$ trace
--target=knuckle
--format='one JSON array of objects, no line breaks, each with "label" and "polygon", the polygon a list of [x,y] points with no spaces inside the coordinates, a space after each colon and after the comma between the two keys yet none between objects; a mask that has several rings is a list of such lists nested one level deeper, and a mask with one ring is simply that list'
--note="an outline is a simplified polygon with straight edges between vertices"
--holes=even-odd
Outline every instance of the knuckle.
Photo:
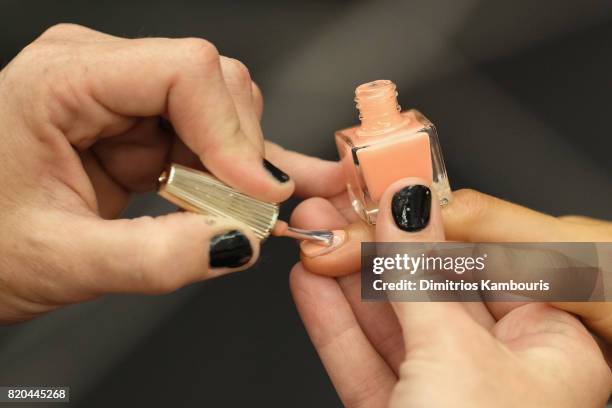
[{"label": "knuckle", "polygon": [[250,73],[248,69],[245,64],[240,61],[236,59],[230,58],[225,59],[223,64],[225,80],[229,83],[228,86],[236,86],[249,92],[251,92],[251,78]]},{"label": "knuckle", "polygon": [[32,72],[43,72],[47,67],[53,63],[58,53],[57,47],[51,43],[41,42],[37,40],[25,46],[8,67],[18,68],[19,71]]},{"label": "knuckle", "polygon": [[31,81],[33,75],[39,76],[38,80],[53,81],[57,73],[65,72],[66,67],[78,60],[78,56],[80,52],[80,48],[75,48],[75,44],[66,44],[65,41],[55,41],[58,40],[70,40],[76,33],[88,30],[87,28],[75,24],[61,23],[52,26],[46,29],[39,37],[22,49],[16,57],[7,67],[22,80],[23,75],[29,76]]},{"label": "knuckle", "polygon": [[230,119],[225,123],[222,131],[225,136],[223,143],[224,148],[241,146],[244,147],[244,143],[248,141],[241,127],[240,119],[236,117],[231,119]]},{"label": "knuckle", "polygon": [[184,52],[187,54],[187,60],[190,61],[190,65],[194,65],[197,67],[202,67],[206,68],[219,64],[220,56],[216,47],[209,41],[199,38],[188,38],[179,40],[183,43]]},{"label": "knuckle", "polygon": [[[35,126],[35,135],[43,140],[49,135],[49,124],[55,125],[54,120],[58,118],[57,114],[66,110],[65,102],[72,100],[74,88],[75,78],[65,73],[65,62],[71,57],[61,45],[49,42],[34,42],[25,47],[2,72],[1,82],[3,86],[1,92],[6,98],[11,100],[13,108],[24,118],[28,118],[27,126]],[[25,89],[22,84],[36,84],[38,85]],[[75,109],[69,109],[71,113]]]},{"label": "knuckle", "polygon": [[196,150],[202,158],[207,157],[209,158],[221,155],[229,150],[238,151],[244,148],[247,140],[242,130],[240,121],[238,117],[234,116],[228,118],[222,123],[212,129],[209,130],[210,134],[224,135],[222,138],[208,138],[204,137],[195,142],[196,143],[195,148]]},{"label": "knuckle", "polygon": [[64,38],[68,39],[70,35],[86,29],[82,26],[71,23],[59,23],[52,26],[48,28],[39,36],[38,40],[44,40],[60,38]]}]

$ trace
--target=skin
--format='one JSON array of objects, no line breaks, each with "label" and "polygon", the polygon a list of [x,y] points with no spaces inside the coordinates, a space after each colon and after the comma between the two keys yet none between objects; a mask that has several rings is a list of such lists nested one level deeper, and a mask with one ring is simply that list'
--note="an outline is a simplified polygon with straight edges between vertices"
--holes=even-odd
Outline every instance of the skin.
[{"label": "skin", "polygon": [[[60,25],[50,28],[26,48],[0,72],[0,133],[2,137],[0,171],[3,187],[0,204],[0,323],[19,322],[68,304],[89,300],[107,293],[129,292],[154,294],[169,292],[189,283],[248,268],[259,256],[259,243],[249,230],[231,222],[187,213],[177,213],[156,218],[116,219],[125,207],[131,194],[154,190],[158,176],[169,161],[206,169],[228,184],[261,200],[281,202],[295,192],[304,196],[339,194],[336,167],[331,163],[290,152],[264,141],[259,121],[263,104],[261,94],[243,63],[220,55],[212,43],[196,38],[174,39],[161,38],[123,39],[74,25]],[[210,237],[232,230],[241,230],[250,240],[254,256],[242,268],[209,268],[208,252]],[[264,156],[291,176],[293,180],[281,184],[263,168]],[[330,186],[309,186],[307,168],[323,179],[335,180]]]},{"label": "skin", "polygon": [[[469,189],[454,191],[452,204],[442,210],[442,217],[446,239],[454,241],[473,242],[612,242],[612,222],[579,216],[555,217]],[[352,208],[346,192],[333,196],[310,198],[299,205],[292,216],[292,224],[298,227],[306,224],[310,225],[308,220],[321,220],[312,228],[345,229],[348,233],[348,238],[344,244],[335,251],[325,255],[312,258],[302,254],[301,261],[305,268],[316,274],[338,277],[356,273],[360,266],[360,242],[371,242],[375,240],[375,229],[362,223]],[[608,343],[612,343],[612,302],[553,302],[553,306],[578,315],[587,327]],[[497,318],[503,317],[514,303],[495,302],[486,304],[491,313]]]},{"label": "skin", "polygon": [[[304,324],[343,403],[348,407],[443,407],[450,406],[467,407],[494,406],[503,407],[526,406],[592,407],[605,405],[612,388],[612,374],[595,339],[574,315],[545,304],[510,304],[503,313],[494,313],[483,303],[424,302],[368,303],[360,301],[360,277],[355,273],[336,278],[312,273],[304,262],[296,264],[291,273],[291,289]],[[370,239],[382,242],[435,242],[445,240],[452,225],[443,220],[440,208],[434,205],[429,226],[420,232],[408,233],[397,228],[390,215],[392,194],[408,184],[424,184],[424,180],[406,179],[393,184],[382,197],[376,229]],[[341,206],[333,206],[343,201],[336,199],[329,201],[318,199],[307,200],[293,215],[294,225],[304,228],[342,227],[353,221],[353,214]]]},{"label": "skin", "polygon": [[[152,190],[164,165],[170,161],[208,169],[223,181],[248,194],[267,201],[283,201],[294,191],[301,196],[337,197],[331,202],[342,202],[342,173],[336,164],[306,157],[264,142],[259,122],[262,106],[261,94],[241,62],[221,56],[212,44],[200,39],[122,39],[74,25],[58,25],[48,30],[0,72],[0,122],[3,138],[0,172],[4,184],[0,202],[0,323],[22,321],[62,306],[116,292],[165,293],[189,283],[246,268],[257,260],[259,243],[246,231],[255,252],[251,262],[238,270],[208,268],[208,242],[210,237],[242,226],[187,213],[115,221],[132,193]],[[423,304],[361,305],[354,275],[337,280],[312,274],[298,264],[290,277],[298,308],[340,394],[347,405],[399,405],[410,401],[418,405],[447,404],[449,396],[464,403],[506,401],[510,406],[527,385],[538,384],[541,393],[532,396],[531,403],[602,402],[610,391],[609,372],[593,339],[571,315],[543,305],[522,305],[498,317],[483,305]],[[311,222],[345,225],[352,220],[334,209],[350,210],[320,199],[302,206],[301,215],[313,216]],[[291,175],[292,181],[280,185],[260,165],[264,156]],[[373,232],[355,226],[348,244],[334,255],[341,254]],[[429,227],[432,239],[444,239],[438,212]],[[397,230],[380,228],[375,239],[420,239],[394,236]],[[496,378],[491,384],[475,392],[473,385]],[[160,116],[172,123],[172,127],[158,125]],[[323,214],[311,205],[329,206]],[[450,389],[448,393],[436,392],[440,384]],[[312,179],[326,180],[325,185],[308,182]],[[403,338],[402,331],[420,334]],[[306,226],[297,213],[297,225]],[[502,378],[486,375],[490,369]],[[583,220],[572,220],[577,224],[592,224]],[[559,392],[558,381],[566,385]]]}]

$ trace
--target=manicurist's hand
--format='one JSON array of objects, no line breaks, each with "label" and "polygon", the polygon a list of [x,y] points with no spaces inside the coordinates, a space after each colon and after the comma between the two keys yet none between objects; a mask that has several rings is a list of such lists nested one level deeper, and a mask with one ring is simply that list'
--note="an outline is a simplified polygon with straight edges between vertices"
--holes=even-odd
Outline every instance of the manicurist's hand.
[{"label": "manicurist's hand", "polygon": [[[352,274],[336,278],[314,274],[307,270],[307,263],[299,263],[291,272],[291,287],[296,304],[309,334],[342,401],[347,407],[464,407],[567,406],[596,407],[605,405],[612,388],[612,375],[595,340],[575,316],[545,304],[513,304],[499,318],[482,303],[424,302],[373,303],[360,301],[360,275]],[[445,240],[445,227],[435,198],[422,180],[406,179],[393,184],[382,196],[376,229],[370,240],[398,242],[433,242]],[[305,203],[294,216],[294,225],[307,228],[340,228],[347,225],[347,212],[324,200],[316,199]],[[354,234],[363,233],[356,229],[351,229]]]},{"label": "manicurist's hand", "polygon": [[[73,25],[53,26],[26,48],[0,72],[0,181],[0,322],[20,321],[66,304],[87,300],[109,292],[161,293],[170,291],[188,283],[246,268],[257,260],[260,243],[242,225],[183,212],[161,217],[114,220],[125,207],[131,193],[153,190],[162,168],[170,161],[206,169],[228,184],[259,199],[280,202],[289,197],[295,189],[303,194],[337,194],[327,186],[300,183],[307,175],[334,180],[340,173],[336,164],[309,158],[264,143],[259,121],[263,100],[242,62],[221,56],[213,45],[202,39],[123,39]],[[288,164],[290,177],[278,168]]]}]

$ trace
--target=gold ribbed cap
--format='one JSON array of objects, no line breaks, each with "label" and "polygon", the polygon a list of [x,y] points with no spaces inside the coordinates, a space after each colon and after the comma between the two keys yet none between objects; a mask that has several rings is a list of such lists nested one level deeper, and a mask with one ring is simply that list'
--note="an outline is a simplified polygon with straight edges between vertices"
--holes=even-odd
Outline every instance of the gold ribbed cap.
[{"label": "gold ribbed cap", "polygon": [[207,173],[176,164],[172,164],[160,177],[159,194],[176,205],[186,210],[202,214],[216,216],[240,222],[250,227],[258,238],[263,239],[268,237],[277,220],[279,212],[278,204],[261,201],[248,196],[233,189]]}]

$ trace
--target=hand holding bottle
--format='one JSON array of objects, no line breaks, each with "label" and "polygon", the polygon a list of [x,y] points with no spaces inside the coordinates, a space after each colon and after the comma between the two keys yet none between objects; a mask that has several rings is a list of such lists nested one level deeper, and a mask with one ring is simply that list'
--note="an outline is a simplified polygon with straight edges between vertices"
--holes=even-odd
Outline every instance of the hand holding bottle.
[{"label": "hand holding bottle", "polygon": [[[436,204],[435,193],[425,180],[410,178],[395,182],[380,199],[376,230],[359,228],[357,222],[350,227],[348,240],[335,251],[315,258],[302,257],[303,262],[295,266],[291,274],[291,287],[300,315],[344,405],[377,407],[436,406],[484,407],[493,406],[600,406],[606,403],[612,387],[612,375],[595,340],[575,316],[545,304],[511,304],[500,314],[492,313],[483,303],[423,302],[373,303],[360,301],[360,276],[354,273],[336,278],[314,274],[307,269],[315,268],[316,272],[334,276],[333,265],[353,261],[350,248],[360,240],[402,242],[437,242],[459,232],[452,229],[464,215],[455,214],[443,222],[441,209]],[[342,228],[355,219],[346,197],[335,197],[330,202],[320,199],[308,200],[294,212],[293,225],[305,228]],[[478,193],[467,192],[454,195],[457,212],[469,195]]]},{"label": "hand holding bottle", "polygon": [[[478,242],[612,242],[612,222],[577,216],[554,217],[472,190],[466,189],[453,192],[453,203],[441,209],[446,237],[450,241]],[[374,241],[374,228],[361,221],[353,209],[347,191],[338,195],[324,198],[310,198],[299,205],[293,213],[292,224],[299,227],[336,229],[347,231],[345,242],[333,251],[320,256],[311,244],[302,244],[302,262],[305,268],[314,273],[330,276],[342,276],[358,272],[360,263],[360,243]],[[600,336],[608,343],[612,343],[612,302],[556,302],[554,306],[580,316],[587,327]],[[488,306],[497,318],[502,317],[512,305],[504,302],[491,302]],[[317,219],[317,225],[310,225],[313,219]]]}]

